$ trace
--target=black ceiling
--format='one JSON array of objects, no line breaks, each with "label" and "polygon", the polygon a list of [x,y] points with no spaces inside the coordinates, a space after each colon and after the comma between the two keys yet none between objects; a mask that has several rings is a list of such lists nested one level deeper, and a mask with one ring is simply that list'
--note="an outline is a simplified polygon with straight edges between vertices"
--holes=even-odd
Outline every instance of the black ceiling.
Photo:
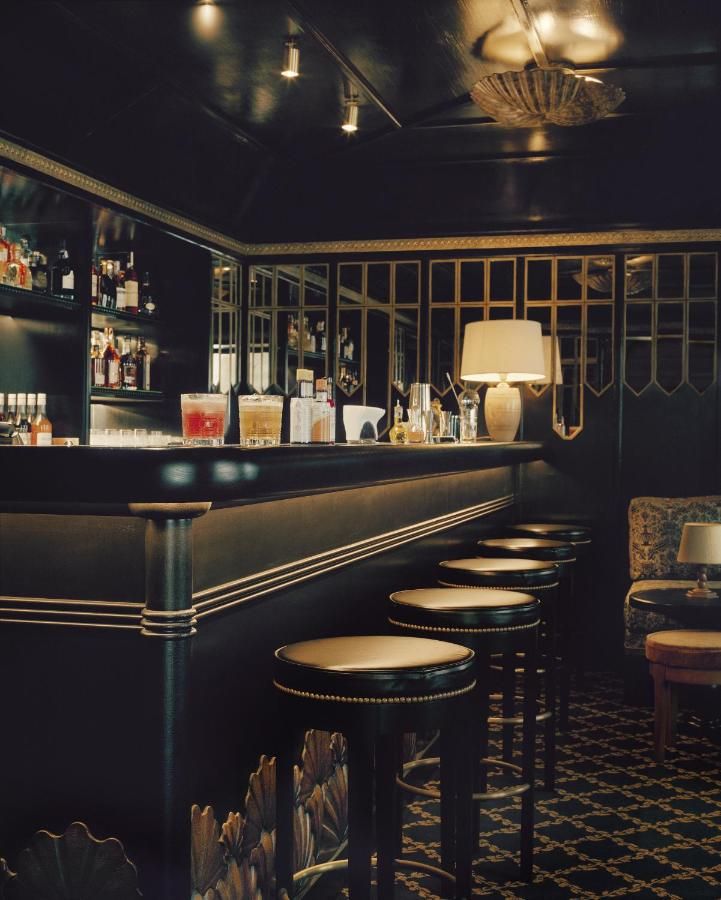
[{"label": "black ceiling", "polygon": [[[0,77],[5,88],[0,131],[110,182],[248,240],[350,237],[621,224],[719,225],[716,161],[721,82],[721,3],[717,0],[445,0],[225,0],[208,3],[155,0],[5,0]],[[468,98],[469,88],[481,77],[532,62],[531,45],[549,61],[569,64],[624,89],[626,101],[606,120],[580,127],[505,128],[485,116]],[[300,77],[291,82],[279,76],[283,41],[291,33],[300,47]],[[360,98],[360,131],[349,137],[339,130],[345,95],[352,88]]]}]

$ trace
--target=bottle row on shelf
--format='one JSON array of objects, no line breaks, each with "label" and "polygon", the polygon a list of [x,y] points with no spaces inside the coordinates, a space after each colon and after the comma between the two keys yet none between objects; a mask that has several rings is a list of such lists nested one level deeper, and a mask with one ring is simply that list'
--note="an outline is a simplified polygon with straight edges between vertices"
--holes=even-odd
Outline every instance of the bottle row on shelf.
[{"label": "bottle row on shelf", "polygon": [[119,259],[102,258],[92,264],[91,275],[91,304],[100,308],[150,316],[157,316],[157,305],[154,296],[149,272],[145,272],[141,283],[136,272],[134,262],[134,251],[127,253],[127,262],[124,266]]},{"label": "bottle row on shelf", "polygon": [[304,351],[313,353],[318,352],[325,352],[327,348],[325,326],[325,318],[318,319],[315,324],[311,324],[308,316],[303,316],[302,329],[299,323],[299,317],[290,313],[287,318],[287,346],[289,350],[297,350],[300,346]]},{"label": "bottle row on shelf", "polygon": [[42,446],[52,444],[52,424],[47,415],[47,393],[7,393],[7,405],[5,393],[0,393],[0,421],[11,423],[19,436],[21,444]]},{"label": "bottle row on shelf", "polygon": [[92,388],[106,388],[131,391],[140,390],[151,390],[151,358],[146,345],[146,339],[142,336],[138,336],[134,346],[131,336],[118,336],[117,346],[113,327],[105,327],[103,331],[93,330],[91,335],[90,356],[90,383]]},{"label": "bottle row on shelf", "polygon": [[10,236],[4,225],[0,224],[0,283],[17,288],[31,290],[41,293],[47,293],[67,299],[75,299],[75,279],[74,268],[64,240],[61,244],[53,263],[49,264],[47,255],[39,249],[31,249],[30,235]]}]

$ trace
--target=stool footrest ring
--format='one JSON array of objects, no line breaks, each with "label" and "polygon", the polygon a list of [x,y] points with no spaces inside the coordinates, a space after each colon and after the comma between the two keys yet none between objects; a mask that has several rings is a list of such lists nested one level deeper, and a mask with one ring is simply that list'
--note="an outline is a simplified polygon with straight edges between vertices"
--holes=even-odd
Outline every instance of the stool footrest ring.
[{"label": "stool footrest ring", "polygon": [[[497,789],[492,791],[476,793],[472,795],[474,800],[479,801],[504,799],[520,795],[531,789],[531,784],[524,782],[508,788]],[[437,789],[416,786],[404,780],[402,776],[396,776],[396,783],[402,790],[415,795],[433,799],[441,799],[441,791]],[[516,764],[494,758],[481,758],[480,762],[485,765],[507,770],[518,776],[523,774],[522,768]],[[430,757],[409,761],[403,765],[403,777],[408,773],[424,766],[438,766],[440,762],[440,757]]]},{"label": "stool footrest ring", "polygon": [[[312,865],[293,874],[294,883],[310,877],[319,876],[334,871],[339,871],[348,868],[348,859],[340,859]],[[396,867],[431,875],[445,879],[452,883],[456,881],[455,876],[445,870],[427,863],[413,860],[394,859]],[[377,866],[377,858],[374,854],[371,859],[371,866]]]}]

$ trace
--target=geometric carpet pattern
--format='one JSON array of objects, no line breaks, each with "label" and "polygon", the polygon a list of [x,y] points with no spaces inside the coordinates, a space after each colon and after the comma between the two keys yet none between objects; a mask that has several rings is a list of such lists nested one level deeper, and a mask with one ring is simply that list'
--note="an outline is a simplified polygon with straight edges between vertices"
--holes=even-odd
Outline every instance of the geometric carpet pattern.
[{"label": "geometric carpet pattern", "polygon": [[[536,790],[536,822],[533,884],[521,882],[518,875],[519,800],[502,800],[482,805],[480,841],[474,864],[474,897],[534,900],[570,898],[668,898],[720,900],[721,896],[721,763],[719,746],[692,734],[680,733],[677,749],[669,752],[663,766],[653,760],[652,711],[623,704],[621,680],[613,676],[587,674],[585,691],[572,696],[571,731],[559,736],[556,789],[553,793]],[[438,801],[408,798],[403,852],[439,865]],[[397,873],[396,898],[437,900],[438,880],[403,870]],[[338,896],[338,887],[325,892],[318,883],[312,898]]]}]

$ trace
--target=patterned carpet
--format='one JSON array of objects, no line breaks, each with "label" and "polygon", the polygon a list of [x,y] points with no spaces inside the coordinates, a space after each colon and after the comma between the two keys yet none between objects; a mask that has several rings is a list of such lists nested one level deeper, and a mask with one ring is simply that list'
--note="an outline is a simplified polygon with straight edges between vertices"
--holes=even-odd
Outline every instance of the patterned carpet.
[{"label": "patterned carpet", "polygon": [[[571,733],[560,740],[558,751],[557,789],[553,794],[536,791],[535,879],[531,885],[517,880],[518,799],[484,805],[481,839],[474,869],[475,897],[546,900],[574,897],[593,898],[708,898],[721,899],[721,748],[691,733],[681,734],[678,748],[667,756],[667,765],[655,764],[652,754],[652,711],[624,705],[620,680],[610,676],[589,675],[586,691],[573,697]],[[436,864],[439,859],[437,801],[415,800],[409,802],[404,851]],[[397,898],[438,898],[438,880],[403,871],[397,875]],[[312,893],[312,899],[343,896],[329,881],[324,887],[320,882]]]}]

